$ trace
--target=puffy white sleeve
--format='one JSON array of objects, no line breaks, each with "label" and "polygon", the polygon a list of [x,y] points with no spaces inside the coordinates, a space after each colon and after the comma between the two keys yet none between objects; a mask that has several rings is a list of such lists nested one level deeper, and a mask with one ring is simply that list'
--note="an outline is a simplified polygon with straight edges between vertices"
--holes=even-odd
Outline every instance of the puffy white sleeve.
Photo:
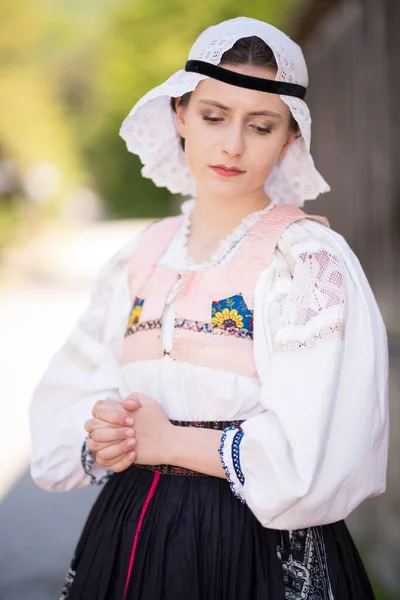
[{"label": "puffy white sleeve", "polygon": [[231,427],[224,432],[220,452],[232,490],[252,511],[265,527],[290,530],[331,523],[344,518],[366,498],[385,491],[388,444],[388,360],[386,331],[375,299],[359,262],[343,237],[317,222],[304,221],[290,226],[283,235],[275,252],[273,263],[262,273],[256,288],[254,320],[254,352],[261,383],[262,413],[243,422],[242,430]]},{"label": "puffy white sleeve", "polygon": [[141,234],[138,235],[107,262],[100,271],[92,287],[90,303],[64,344],[55,354],[35,390],[29,414],[32,443],[31,474],[38,486],[49,491],[67,491],[94,483],[103,483],[109,474],[107,470],[95,464],[90,452],[86,449],[84,423],[91,415],[92,407],[98,399],[122,401],[118,390],[118,381],[123,339],[129,316],[130,304],[127,273],[128,262]]}]

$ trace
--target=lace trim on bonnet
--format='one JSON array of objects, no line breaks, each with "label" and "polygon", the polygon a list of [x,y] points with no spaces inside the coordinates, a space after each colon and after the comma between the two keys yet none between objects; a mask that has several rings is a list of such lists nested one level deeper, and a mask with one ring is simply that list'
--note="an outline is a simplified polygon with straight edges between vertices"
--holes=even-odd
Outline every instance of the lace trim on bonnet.
[{"label": "lace trim on bonnet", "polygon": [[[153,180],[156,186],[168,188],[171,192],[196,197],[196,185],[186,165],[186,159],[177,134],[176,117],[170,106],[170,99],[194,90],[206,76],[181,69],[175,73],[162,84],[151,90],[137,102],[122,124],[119,134],[126,142],[129,151],[138,155],[143,164],[142,175]],[[229,49],[241,38],[258,35],[272,49],[278,66],[276,80],[308,86],[307,68],[301,48],[280,30],[267,23],[250,18],[238,17],[208,28],[196,40],[189,54],[189,60],[202,60],[218,66],[224,52]],[[331,189],[316,169],[310,152],[311,132],[311,116],[307,104],[299,98],[283,95],[280,99],[288,105],[300,128],[301,135],[289,148],[283,160],[279,162],[265,184],[267,196],[281,204],[303,205],[305,200],[315,199],[319,194]]]}]

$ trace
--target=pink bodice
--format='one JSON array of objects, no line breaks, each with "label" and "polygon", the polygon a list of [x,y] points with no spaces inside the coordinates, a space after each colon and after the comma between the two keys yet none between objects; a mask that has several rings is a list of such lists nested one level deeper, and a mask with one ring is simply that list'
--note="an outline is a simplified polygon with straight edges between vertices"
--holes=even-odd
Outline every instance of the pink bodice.
[{"label": "pink bodice", "polygon": [[[313,219],[328,225],[326,218],[307,215],[295,206],[283,205],[270,210],[247,233],[243,243],[231,259],[220,265],[209,267],[196,271],[179,271],[156,264],[181,225],[181,216],[164,219],[153,224],[144,234],[131,258],[129,266],[129,285],[132,304],[132,310],[124,341],[123,364],[136,361],[162,358],[167,353],[172,359],[230,371],[252,377],[258,377],[253,355],[253,323],[255,286],[262,271],[271,264],[277,242],[285,229],[295,222],[305,218]],[[171,353],[164,350],[161,339],[162,317],[169,293],[176,284],[178,279],[181,284],[176,301],[173,343]]]}]

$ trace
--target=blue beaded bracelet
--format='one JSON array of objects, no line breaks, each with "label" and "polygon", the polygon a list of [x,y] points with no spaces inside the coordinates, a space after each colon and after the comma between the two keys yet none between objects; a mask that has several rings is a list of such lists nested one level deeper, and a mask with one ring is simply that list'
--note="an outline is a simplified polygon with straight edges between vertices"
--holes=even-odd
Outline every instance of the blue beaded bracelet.
[{"label": "blue beaded bracelet", "polygon": [[245,479],[243,473],[241,469],[240,458],[240,445],[244,434],[243,430],[239,429],[233,438],[231,450],[232,452],[232,460],[236,475],[241,484],[244,485]]},{"label": "blue beaded bracelet", "polygon": [[[233,494],[239,499],[241,503],[246,504],[246,501],[238,493],[235,488],[235,482],[232,478],[228,466],[225,462],[224,457],[224,447],[226,440],[228,430],[229,431],[238,429],[233,425],[224,429],[223,434],[221,438],[221,443],[219,448],[219,452],[222,465],[223,466],[228,483]],[[239,433],[242,430],[238,430]],[[234,467],[234,468],[236,472],[236,467]]]}]

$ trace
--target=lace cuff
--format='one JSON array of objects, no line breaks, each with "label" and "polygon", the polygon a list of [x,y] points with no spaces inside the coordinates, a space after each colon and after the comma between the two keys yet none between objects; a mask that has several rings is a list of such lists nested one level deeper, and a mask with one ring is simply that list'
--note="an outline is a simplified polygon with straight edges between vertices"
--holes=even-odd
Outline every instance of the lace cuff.
[{"label": "lace cuff", "polygon": [[89,437],[89,434],[85,439],[85,440],[82,446],[81,454],[81,458],[82,466],[86,475],[90,476],[90,485],[102,485],[106,483],[111,477],[113,475],[113,471],[104,468],[97,464],[91,451],[87,446],[86,442]]},{"label": "lace cuff", "polygon": [[219,451],[222,464],[232,492],[242,503],[246,504],[243,494],[244,483],[245,479],[240,466],[240,446],[244,433],[241,429],[239,429],[234,426],[230,426],[225,429],[222,436]]}]

